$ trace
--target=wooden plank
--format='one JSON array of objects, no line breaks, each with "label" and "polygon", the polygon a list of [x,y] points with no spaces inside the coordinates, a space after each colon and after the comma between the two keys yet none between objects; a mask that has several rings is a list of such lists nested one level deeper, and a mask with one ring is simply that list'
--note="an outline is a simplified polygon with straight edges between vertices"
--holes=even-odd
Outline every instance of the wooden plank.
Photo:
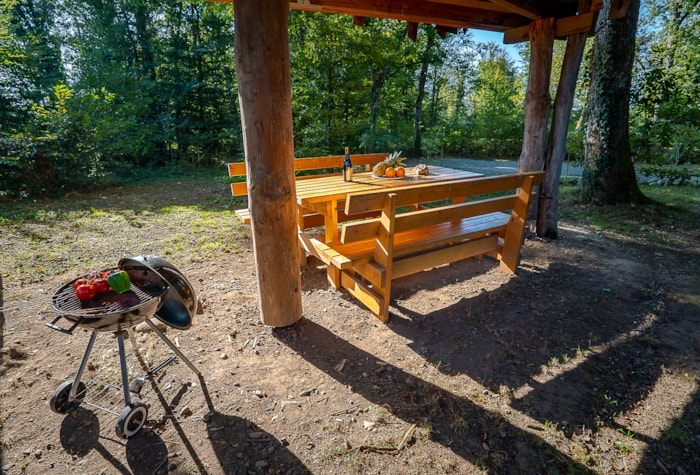
[{"label": "wooden plank", "polygon": [[[356,298],[371,311],[378,316],[383,305],[383,297],[379,295],[369,287],[346,271],[341,272],[341,279],[342,287],[346,289],[352,296]],[[384,323],[389,319],[387,314],[382,320],[381,316],[380,318]]]},{"label": "wooden plank", "polygon": [[526,180],[519,192],[518,197],[505,232],[504,243],[501,255],[500,264],[500,268],[510,273],[514,273],[518,265],[520,257],[520,250],[524,236],[524,229],[527,218],[528,208],[530,200],[533,194],[534,180],[533,178]]},{"label": "wooden plank", "polygon": [[298,236],[300,244],[308,253],[316,257],[327,265],[333,265],[339,268],[349,268],[352,263],[350,260],[320,240],[304,232],[299,232]]},{"label": "wooden plank", "polygon": [[498,236],[494,234],[463,243],[408,257],[395,261],[393,266],[392,279],[398,278],[428,269],[485,253],[498,250]]},{"label": "wooden plank", "polygon": [[[517,195],[502,196],[478,201],[418,210],[401,214],[396,217],[396,223],[395,232],[398,233],[451,221],[456,221],[477,216],[500,211],[511,210]],[[368,219],[343,225],[340,242],[344,243],[367,239],[377,235],[378,225],[378,219]]]},{"label": "wooden plank", "polygon": [[[409,206],[413,204],[427,203],[460,197],[465,197],[513,189],[520,187],[526,175],[521,173],[494,177],[481,177],[441,182],[437,183],[415,184],[396,187],[390,191],[397,194],[397,207]],[[386,190],[378,190],[362,193],[348,193],[345,204],[345,214],[350,215],[357,213],[378,210],[382,209],[384,197]],[[530,174],[535,173],[543,174],[545,172],[530,172]]]},{"label": "wooden plank", "polygon": [[352,261],[352,269],[372,284],[374,287],[385,288],[388,281],[387,270],[376,262],[373,262],[368,258],[355,261]]},{"label": "wooden plank", "polygon": [[[570,35],[587,32],[591,31],[597,17],[597,11],[556,19],[554,29],[554,38],[562,38]],[[519,27],[510,29],[505,31],[503,41],[504,44],[513,44],[528,41],[530,28],[529,25]]]},{"label": "wooden plank", "polygon": [[[337,211],[336,213],[337,203],[334,199],[330,201],[326,202],[326,209],[324,213],[324,224],[325,242],[330,243],[334,242],[338,240],[338,232]],[[329,266],[327,270],[327,278],[330,284],[337,290],[341,285],[339,266],[335,265],[333,266]]]},{"label": "wooden plank", "polygon": [[[395,234],[393,251],[395,258],[452,243],[474,238],[493,233],[505,232],[506,227],[510,220],[510,215],[503,213],[493,213],[486,215],[465,219],[458,223],[447,222],[440,225],[422,228],[403,233]],[[335,243],[329,244],[341,254],[352,261],[364,259],[373,255],[375,245],[375,238],[353,242],[346,244]]]},{"label": "wooden plank", "polygon": [[[406,178],[397,180],[373,177],[371,172],[355,172],[352,182],[345,182],[337,177],[330,177],[307,180],[297,180],[296,185],[298,203],[310,209],[314,203],[327,201],[331,199],[344,200],[348,193],[359,192],[366,192],[374,190],[381,190],[441,182],[475,178],[483,176],[482,174],[461,170],[457,170],[435,166],[430,166],[431,173],[427,176],[416,175],[413,168],[406,169]],[[380,205],[376,210],[382,210]]]},{"label": "wooden plank", "polygon": [[245,162],[238,162],[236,163],[230,163],[228,164],[228,168],[229,176],[245,176],[246,172],[246,167]]},{"label": "wooden plank", "polygon": [[239,183],[231,183],[232,195],[235,196],[246,196],[248,195],[247,188],[247,183],[243,182]]},{"label": "wooden plank", "polygon": [[506,10],[523,16],[532,20],[542,18],[543,14],[540,3],[535,3],[517,0],[489,0],[489,2]]},{"label": "wooden plank", "polygon": [[373,261],[386,270],[385,273],[389,278],[383,280],[383,284],[374,288],[382,297],[380,304],[379,315],[388,315],[388,310],[391,288],[391,279],[394,256],[393,255],[395,222],[396,212],[396,193],[387,193],[385,202],[380,221],[379,231],[376,238],[376,244],[373,257]]},{"label": "wooden plank", "polygon": [[373,0],[324,0],[313,4],[307,0],[298,0],[289,3],[291,9],[314,11],[321,7],[323,12],[344,14],[358,16],[392,19],[402,21],[417,22],[429,24],[436,24],[458,28],[470,28],[476,25],[485,25],[497,31],[502,31],[507,28],[521,25],[528,20],[520,14],[510,11],[502,11],[506,8],[489,8],[491,2],[481,2],[478,9],[473,1],[467,2],[471,7],[465,7],[461,4],[446,4],[439,1],[403,2],[377,2]]},{"label": "wooden plank", "polygon": [[241,209],[235,210],[235,215],[245,224],[249,224],[251,220],[250,213],[250,212],[246,207],[245,209]]},{"label": "wooden plank", "polygon": [[[318,170],[332,168],[342,168],[344,159],[344,155],[337,155],[335,156],[307,157],[294,159],[294,171]],[[350,155],[354,166],[373,165],[383,160],[388,157],[389,153],[375,153],[371,154],[364,154]],[[234,163],[228,163],[229,176],[246,176],[246,166],[245,162],[236,162]]]},{"label": "wooden plank", "polygon": [[[307,210],[303,215],[303,210],[299,210],[299,216],[301,217],[303,225],[302,225],[301,229],[305,229],[323,226],[324,224],[324,216],[315,212]],[[235,215],[245,224],[250,224],[251,220],[251,217],[249,209],[246,208],[242,209],[234,210]]]}]

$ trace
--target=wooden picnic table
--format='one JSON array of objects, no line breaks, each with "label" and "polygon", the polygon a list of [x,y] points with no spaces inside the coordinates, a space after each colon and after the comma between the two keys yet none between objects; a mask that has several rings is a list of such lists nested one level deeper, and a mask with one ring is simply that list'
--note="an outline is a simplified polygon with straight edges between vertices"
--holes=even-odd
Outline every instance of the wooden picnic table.
[{"label": "wooden picnic table", "polygon": [[412,168],[406,168],[406,176],[402,178],[385,178],[373,176],[371,172],[355,172],[351,182],[344,182],[342,176],[305,177],[296,181],[296,193],[298,206],[302,209],[313,211],[323,216],[325,231],[325,242],[329,243],[338,240],[338,203],[344,200],[348,193],[357,192],[362,192],[429,183],[435,183],[463,179],[482,177],[482,174],[461,170],[430,165],[428,175],[417,175]]}]

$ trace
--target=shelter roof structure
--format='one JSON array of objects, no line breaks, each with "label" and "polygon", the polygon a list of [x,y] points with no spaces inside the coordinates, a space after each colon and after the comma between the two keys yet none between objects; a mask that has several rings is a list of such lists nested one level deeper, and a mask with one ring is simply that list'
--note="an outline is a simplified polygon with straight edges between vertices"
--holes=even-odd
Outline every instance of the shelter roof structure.
[{"label": "shelter roof structure", "polygon": [[[352,15],[357,18],[371,17],[392,19],[416,23],[432,24],[448,31],[459,28],[478,29],[504,33],[504,44],[516,43],[528,40],[528,30],[530,22],[546,18],[555,18],[554,35],[559,39],[573,34],[592,31],[596,16],[602,5],[602,0],[598,0],[578,2],[574,0],[546,0],[542,1],[530,0],[296,0],[290,2],[290,8],[296,10],[317,11]],[[615,0],[611,17],[624,16],[627,0]]]}]

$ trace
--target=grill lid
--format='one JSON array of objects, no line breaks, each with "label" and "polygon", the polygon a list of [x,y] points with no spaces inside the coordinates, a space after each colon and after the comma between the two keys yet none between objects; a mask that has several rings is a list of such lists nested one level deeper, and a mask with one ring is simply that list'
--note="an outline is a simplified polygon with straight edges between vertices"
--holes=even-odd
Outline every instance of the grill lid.
[{"label": "grill lid", "polygon": [[170,287],[162,305],[155,314],[160,321],[176,329],[185,330],[190,327],[198,307],[198,302],[194,288],[182,272],[164,258],[153,255],[141,255],[129,258],[123,258],[119,261],[119,265],[147,265],[160,274],[168,283]]}]

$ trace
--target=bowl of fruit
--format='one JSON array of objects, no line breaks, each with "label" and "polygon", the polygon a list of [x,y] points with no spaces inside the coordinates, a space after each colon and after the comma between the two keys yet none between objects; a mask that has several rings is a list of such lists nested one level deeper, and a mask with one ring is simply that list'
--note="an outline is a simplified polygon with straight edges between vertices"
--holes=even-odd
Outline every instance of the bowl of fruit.
[{"label": "bowl of fruit", "polygon": [[376,178],[389,179],[402,179],[406,177],[406,172],[404,162],[407,158],[400,157],[401,151],[390,154],[385,160],[384,160],[374,165],[372,169],[372,176]]}]

